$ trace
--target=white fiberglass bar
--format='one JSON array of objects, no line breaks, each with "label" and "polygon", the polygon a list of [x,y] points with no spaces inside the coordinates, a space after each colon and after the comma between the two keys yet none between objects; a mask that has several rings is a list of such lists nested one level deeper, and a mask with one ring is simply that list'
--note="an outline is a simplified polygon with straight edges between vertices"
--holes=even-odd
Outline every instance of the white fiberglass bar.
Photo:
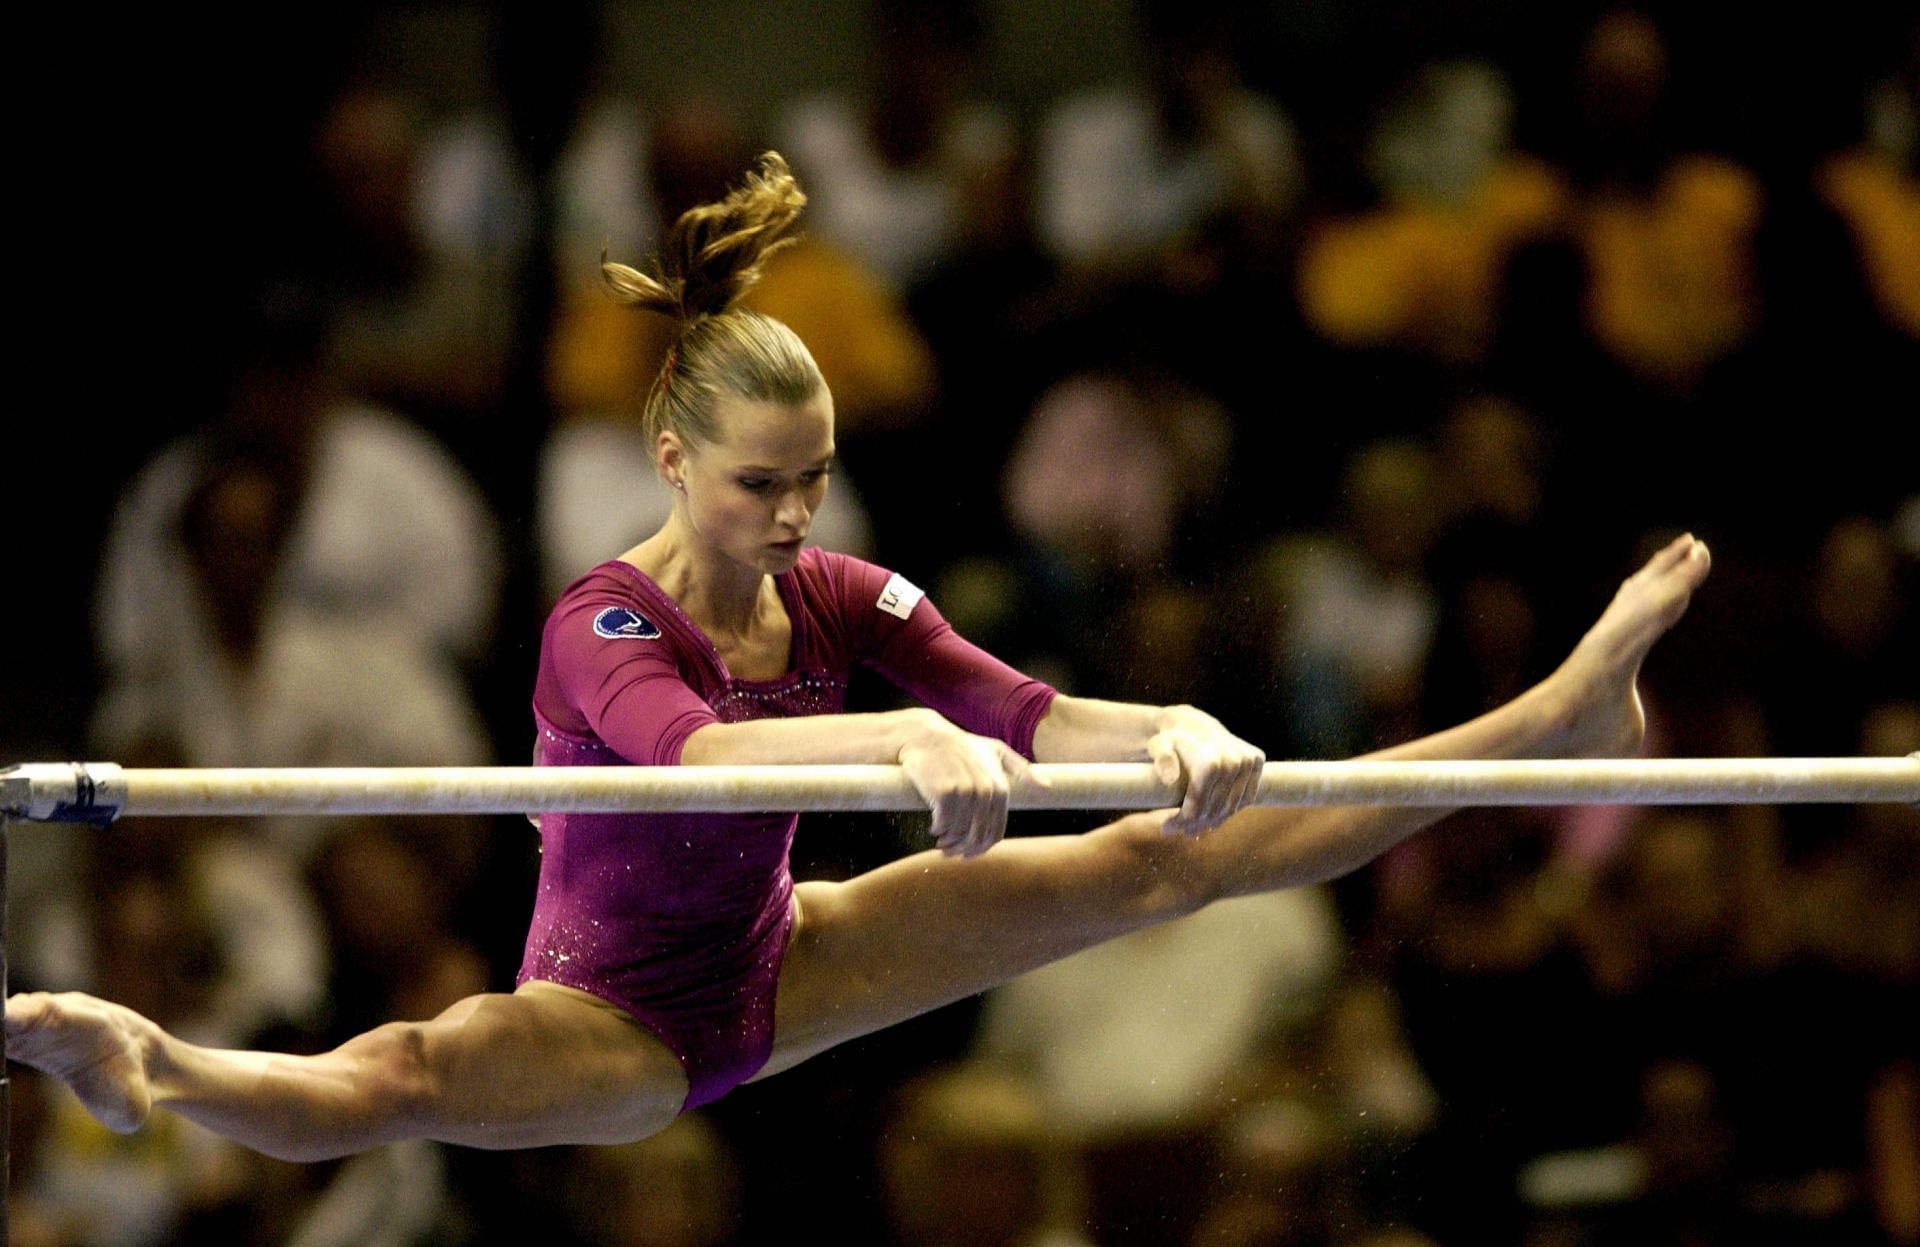
[{"label": "white fiberglass bar", "polygon": [[[926,806],[898,766],[812,766],[473,768],[126,769],[107,763],[25,764],[0,774],[5,811],[17,817],[101,822],[119,816],[613,812],[912,810]],[[1277,762],[1266,765],[1257,800],[1262,805],[1447,807],[1594,804],[1920,803],[1920,754],[1907,757],[1604,760],[1578,761]],[[1049,788],[1016,788],[1014,809],[1093,810],[1142,809],[1175,804],[1178,794],[1143,763],[1037,766]]]}]

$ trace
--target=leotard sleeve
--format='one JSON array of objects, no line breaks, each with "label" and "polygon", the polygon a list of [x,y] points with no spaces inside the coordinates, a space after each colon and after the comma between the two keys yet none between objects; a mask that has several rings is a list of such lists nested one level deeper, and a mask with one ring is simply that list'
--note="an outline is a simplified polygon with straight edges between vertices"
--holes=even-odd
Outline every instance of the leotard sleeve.
[{"label": "leotard sleeve", "polygon": [[588,731],[630,763],[641,765],[677,765],[685,742],[697,729],[719,721],[711,708],[689,684],[682,668],[684,642],[671,622],[655,621],[611,592],[584,591],[559,605],[547,623],[541,678],[536,688],[535,706],[547,720],[563,730]]},{"label": "leotard sleeve", "polygon": [[847,556],[832,556],[829,565],[855,658],[919,701],[972,733],[998,738],[1031,760],[1034,732],[1058,693],[1053,688],[1020,672],[960,636],[919,589],[885,569]]}]

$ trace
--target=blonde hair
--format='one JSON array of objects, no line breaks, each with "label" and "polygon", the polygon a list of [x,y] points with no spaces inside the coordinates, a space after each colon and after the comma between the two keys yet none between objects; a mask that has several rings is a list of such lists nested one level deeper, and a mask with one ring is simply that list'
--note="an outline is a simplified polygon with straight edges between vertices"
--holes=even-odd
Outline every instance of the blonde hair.
[{"label": "blonde hair", "polygon": [[679,323],[662,366],[646,395],[642,428],[650,445],[669,430],[693,447],[717,440],[713,401],[722,394],[792,406],[809,400],[825,386],[810,352],[791,329],[773,318],[734,307],[760,277],[766,259],[799,240],[793,229],[806,200],[783,157],[770,150],[740,186],[718,202],[694,207],[681,215],[667,233],[651,274],[603,259],[602,278],[611,296],[623,305],[672,317]]}]

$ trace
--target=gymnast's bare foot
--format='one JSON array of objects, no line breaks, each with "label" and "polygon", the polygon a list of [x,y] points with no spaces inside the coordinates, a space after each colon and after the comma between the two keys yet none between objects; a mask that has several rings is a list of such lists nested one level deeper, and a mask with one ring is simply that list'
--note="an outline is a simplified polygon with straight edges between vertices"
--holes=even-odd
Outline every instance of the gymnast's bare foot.
[{"label": "gymnast's bare foot", "polygon": [[6,1056],[65,1082],[94,1117],[115,1132],[126,1133],[139,1129],[150,1113],[152,1096],[148,1073],[149,1058],[157,1049],[162,1034],[155,1024],[129,1009],[79,993],[22,993],[7,998],[5,1014]]},{"label": "gymnast's bare foot", "polygon": [[1691,599],[1708,574],[1712,560],[1705,544],[1688,535],[1671,542],[1622,584],[1608,608],[1542,689],[1558,701],[1564,724],[1563,751],[1574,756],[1624,756],[1637,750],[1645,735],[1645,717],[1636,683],[1641,664],[1654,643],[1682,617]]}]

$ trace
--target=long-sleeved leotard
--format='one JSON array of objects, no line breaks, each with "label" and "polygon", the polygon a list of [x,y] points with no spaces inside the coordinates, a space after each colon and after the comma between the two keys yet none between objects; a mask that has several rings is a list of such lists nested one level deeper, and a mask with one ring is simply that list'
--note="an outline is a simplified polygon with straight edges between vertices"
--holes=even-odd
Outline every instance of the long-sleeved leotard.
[{"label": "long-sleeved leotard", "polygon": [[[623,561],[604,563],[567,588],[546,623],[534,700],[540,765],[676,765],[688,736],[706,724],[840,712],[852,665],[862,664],[969,731],[998,738],[1030,758],[1034,731],[1056,694],[968,643],[905,581],[861,560],[811,549],[775,581],[792,624],[791,670],[775,680],[732,678],[710,640],[649,577]],[[679,1058],[689,1080],[688,1109],[714,1100],[763,1067],[772,1049],[775,989],[792,922],[792,880],[787,866],[796,815],[542,815],[543,854],[536,904],[519,978],[556,982],[614,1002],[664,1042]]]}]

